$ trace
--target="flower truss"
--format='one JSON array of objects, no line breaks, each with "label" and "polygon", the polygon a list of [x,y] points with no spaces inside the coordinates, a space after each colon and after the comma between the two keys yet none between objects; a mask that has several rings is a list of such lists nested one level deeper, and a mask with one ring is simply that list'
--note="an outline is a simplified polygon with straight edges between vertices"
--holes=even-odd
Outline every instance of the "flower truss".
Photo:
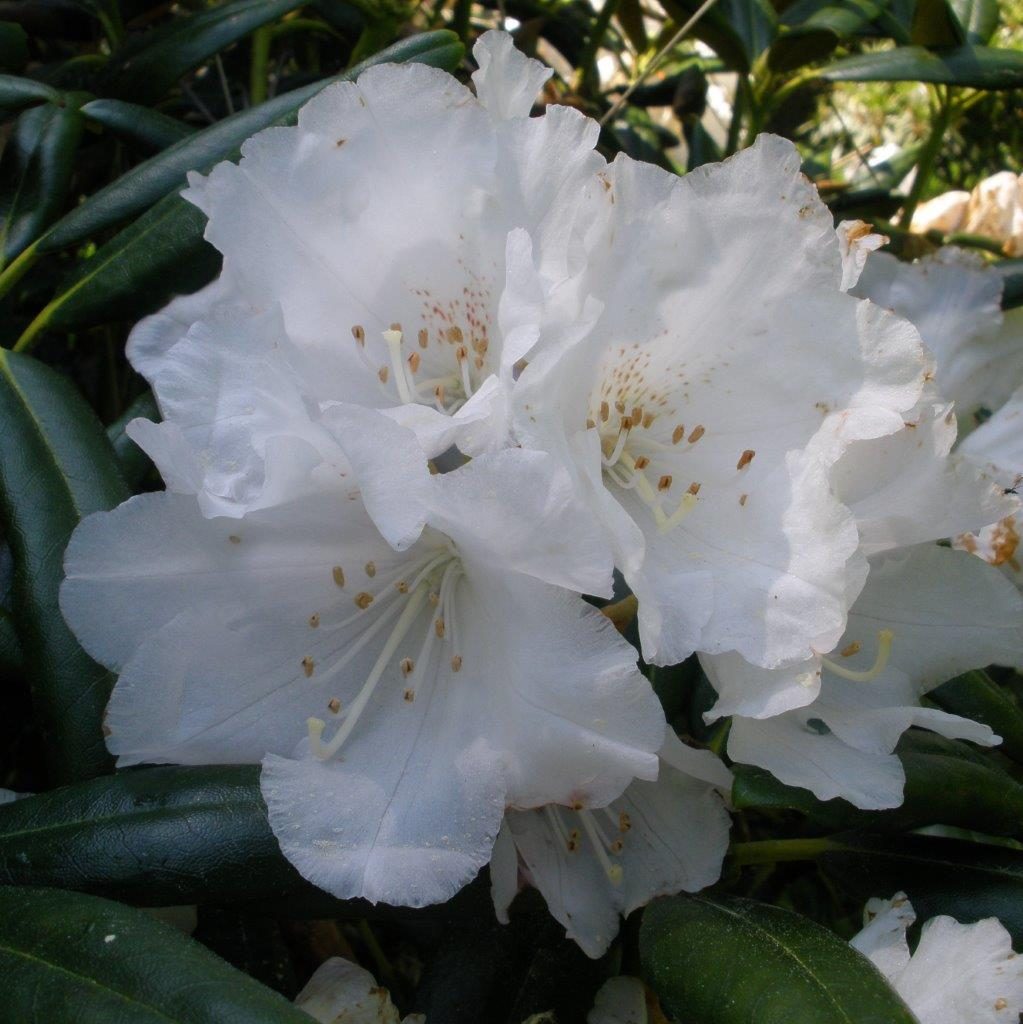
[{"label": "flower truss", "polygon": [[488,33],[476,45],[475,93],[441,71],[415,65],[379,66],[310,100],[293,127],[267,129],[244,144],[241,159],[192,178],[186,196],[209,217],[205,235],[225,256],[219,280],[135,326],[127,351],[156,394],[162,422],[134,421],[129,433],[156,463],[168,488],[83,520],[68,548],[61,608],[89,653],[121,674],[107,713],[108,744],[121,763],[260,763],[270,823],[284,853],[306,878],[335,894],[415,907],[448,899],[490,861],[495,904],[502,917],[522,880],[538,887],[571,936],[594,957],[609,947],[622,916],[659,894],[698,889],[717,880],[728,841],[727,768],[674,736],[630,646],[584,595],[610,598],[616,569],[637,596],[644,659],[669,665],[698,652],[721,698],[713,714],[734,715],[730,751],[820,792],[889,807],[902,793],[893,744],[911,723],[991,743],[986,728],[918,707],[918,696],[945,671],[1020,658],[1023,598],[982,560],[931,543],[1003,520],[1017,508],[980,465],[949,457],[956,425],[919,332],[903,315],[850,292],[877,243],[855,224],[836,230],[789,143],[765,135],[749,151],[681,178],[622,156],[609,165],[595,150],[599,126],[567,106],[528,116],[549,71],[516,51],[505,33]]},{"label": "flower truss", "polygon": [[865,926],[851,941],[851,945],[870,959],[896,990],[922,1024],[1008,1024],[1017,1020],[1023,1010],[1023,959],[1013,952],[1011,937],[997,918],[987,918],[966,926],[945,915],[925,921],[916,950],[911,955],[905,934],[917,917],[906,895],[898,892],[890,901],[879,899],[869,901],[864,912]]}]

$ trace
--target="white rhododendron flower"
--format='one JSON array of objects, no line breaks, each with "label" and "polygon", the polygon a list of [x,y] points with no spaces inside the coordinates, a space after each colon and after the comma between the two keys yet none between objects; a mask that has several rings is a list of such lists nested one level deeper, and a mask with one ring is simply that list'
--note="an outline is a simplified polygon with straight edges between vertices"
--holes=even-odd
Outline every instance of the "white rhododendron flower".
[{"label": "white rhododendron flower", "polygon": [[335,894],[416,906],[449,898],[487,862],[506,805],[530,807],[554,801],[598,807],[617,797],[633,777],[655,778],[664,725],[659,703],[635,664],[635,653],[600,613],[569,591],[601,586],[605,573],[597,541],[581,528],[568,483],[552,474],[548,456],[513,449],[476,459],[451,473],[432,476],[414,434],[378,413],[336,405],[329,420],[338,437],[332,464],[350,458],[360,470],[317,476],[318,491],[235,518],[205,518],[191,494],[146,494],[83,521],[68,549],[61,607],[92,656],[121,672],[107,715],[108,743],[121,764],[264,762],[262,787],[282,850],[306,877]]},{"label": "white rhododendron flower", "polygon": [[911,954],[905,934],[917,917],[905,893],[897,893],[891,900],[871,899],[864,911],[865,926],[851,941],[851,945],[873,962],[922,1024],[1016,1024],[1023,1009],[1023,959],[1013,951],[1011,936],[997,918],[991,917],[967,925],[943,915],[925,921],[916,950]]},{"label": "white rhododendron flower", "polygon": [[[987,469],[1006,490],[1017,492],[1023,479],[1023,388],[1015,392],[1008,402],[962,442],[958,450],[963,457]],[[957,545],[979,556],[991,564],[999,567],[1023,590],[1023,552],[1019,551],[1020,539],[1023,534],[1023,513],[1017,511],[1009,513],[975,534],[965,534],[957,538]]]},{"label": "white rhododendron flower", "polygon": [[400,1018],[387,990],[379,986],[370,972],[350,961],[333,956],[319,967],[296,997],[295,1005],[321,1024],[424,1024],[425,1015],[415,1014]]},{"label": "white rhododendron flower", "polygon": [[1023,599],[1003,577],[969,555],[932,544],[871,557],[871,572],[849,615],[847,631],[833,652],[801,665],[768,673],[733,658],[701,659],[720,697],[710,717],[733,714],[727,751],[734,760],[763,767],[787,784],[810,789],[820,800],[842,797],[861,808],[891,808],[902,803],[905,774],[894,750],[902,733],[912,725],[986,745],[1000,741],[987,726],[919,704],[922,694],[961,672],[995,663],[1023,666]]},{"label": "white rhododendron flower", "polygon": [[911,263],[900,261],[888,253],[871,253],[853,292],[903,316],[915,325],[934,357],[937,386],[943,398],[954,402],[963,429],[973,427],[973,417],[981,407],[992,411],[1005,402],[1023,375],[1023,322],[1014,314],[1004,315],[1000,307],[1003,288],[1003,276],[969,251],[947,246],[933,255]]},{"label": "white rhododendron flower", "polygon": [[599,810],[550,806],[530,811],[509,811],[499,836],[491,865],[492,893],[499,920],[508,922],[508,909],[517,892],[520,873],[542,893],[553,916],[566,928],[566,932],[591,958],[603,955],[618,932],[620,919],[658,896],[684,891],[695,892],[718,880],[728,844],[730,820],[719,792],[731,792],[731,774],[714,754],[687,747],[671,733],[661,751],[661,768],[657,782],[634,782],[619,799]]},{"label": "white rhododendron flower", "polygon": [[558,455],[609,534],[617,566],[639,600],[639,625],[644,657],[657,664],[678,662],[696,650],[714,653],[736,651],[752,662],[771,668],[833,646],[843,631],[847,607],[847,576],[858,545],[853,517],[831,493],[826,470],[850,441],[895,432],[920,398],[928,368],[917,333],[907,322],[843,292],[843,259],[830,214],[800,170],[800,158],[790,142],[763,135],[754,146],[719,165],[701,167],[682,178],[620,155],[593,186],[603,203],[586,240],[588,260],[577,282],[576,332],[535,351],[512,396],[521,443]]},{"label": "white rhododendron flower", "polygon": [[[531,104],[551,70],[519,53],[506,33],[489,32],[476,43],[476,95],[445,72],[415,63],[370,67],[356,81],[329,86],[300,110],[297,126],[266,129],[244,144],[240,163],[220,163],[206,179],[194,174],[186,197],[208,214],[206,236],[224,255],[224,274],[204,292],[177,301],[135,329],[128,352],[134,364],[156,387],[166,423],[133,428],[132,436],[153,456],[173,487],[183,438],[197,452],[208,510],[224,515],[273,499],[264,494],[275,464],[317,459],[316,431],[293,437],[299,451],[278,452],[274,428],[295,411],[295,397],[317,409],[342,400],[377,407],[414,430],[430,456],[457,444],[467,455],[502,447],[508,442],[508,393],[517,365],[544,332],[553,293],[580,270],[585,185],[605,162],[593,151],[599,127],[570,107],[554,106],[542,117],[529,118]],[[177,383],[194,380],[199,370],[208,376],[209,401],[219,412],[263,420],[252,424],[253,451],[228,455],[224,447],[232,428],[223,422],[203,435],[205,420],[176,407]],[[288,348],[289,375],[275,409],[230,391],[228,360],[276,361],[277,344]],[[271,317],[273,332],[258,352],[246,344],[254,318]],[[239,336],[235,350],[209,354],[208,337]],[[258,364],[250,375],[256,388],[263,380]]]}]

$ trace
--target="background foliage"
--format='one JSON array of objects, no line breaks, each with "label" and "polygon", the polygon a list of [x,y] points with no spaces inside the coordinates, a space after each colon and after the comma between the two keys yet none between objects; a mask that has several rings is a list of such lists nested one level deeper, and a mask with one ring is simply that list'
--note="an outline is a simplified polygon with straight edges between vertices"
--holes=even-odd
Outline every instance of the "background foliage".
[{"label": "background foliage", "polygon": [[[993,752],[912,730],[899,747],[909,780],[903,808],[871,813],[783,786],[758,769],[736,769],[734,846],[719,886],[698,897],[664,901],[626,923],[620,943],[601,961],[589,961],[563,936],[534,891],[519,896],[510,927],[497,926],[484,877],[447,905],[411,912],[335,901],[305,884],[282,858],[268,829],[254,767],[142,768],[114,774],[102,738],[102,712],[113,680],[84,654],[60,618],[56,601],[64,545],[79,518],[160,483],[123,431],[129,418],[157,415],[151,397],[123,359],[124,340],[133,320],[215,276],[219,257],[202,239],[203,216],[177,196],[187,171],[235,157],[241,141],[266,125],[285,122],[325,83],[377,61],[422,61],[467,76],[466,46],[487,26],[514,27],[518,44],[556,67],[546,97],[605,120],[600,146],[607,157],[620,150],[681,173],[736,151],[765,129],[793,138],[838,219],[859,215],[880,225],[898,252],[912,256],[945,240],[903,230],[921,199],[1018,165],[1023,151],[1023,0],[718,0],[682,41],[664,49],[698,5],[692,0],[507,0],[503,5],[455,0],[230,0],[220,3],[137,0],[5,0],[0,3],[0,346],[0,786],[41,795],[0,806],[0,1022],[287,1021],[306,1019],[287,1002],[326,956],[345,955],[370,967],[403,1009],[424,1011],[432,1024],[584,1020],[600,982],[618,971],[643,975],[668,1015],[696,1024],[754,1020],[805,1024],[902,1019],[844,942],[858,927],[863,899],[908,887],[921,918],[947,912],[967,922],[996,913],[1023,946],[1023,680],[1007,672],[969,673],[930,695],[942,707],[989,723],[1006,741]],[[702,724],[711,689],[694,662],[649,673],[677,731],[718,751],[725,735]],[[1020,295],[1017,265],[1004,260],[1009,304]],[[958,238],[993,259],[1000,255],[996,239]]]}]

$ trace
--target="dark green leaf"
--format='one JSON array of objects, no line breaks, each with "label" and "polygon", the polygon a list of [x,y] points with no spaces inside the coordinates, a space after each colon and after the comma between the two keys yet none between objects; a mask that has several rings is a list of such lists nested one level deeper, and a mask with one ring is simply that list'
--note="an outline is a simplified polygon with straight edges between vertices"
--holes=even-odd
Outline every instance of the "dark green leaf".
[{"label": "dark green leaf", "polygon": [[722,154],[719,146],[703,125],[702,121],[695,120],[690,124],[686,124],[684,128],[687,145],[687,170],[691,171],[705,164],[720,161]]},{"label": "dark green leaf", "polygon": [[138,144],[148,151],[160,151],[194,134],[194,128],[178,120],[146,107],[115,99],[97,99],[86,103],[81,109],[82,114],[91,121],[101,125],[120,138]]},{"label": "dark green leaf", "polygon": [[42,102],[60,103],[64,95],[58,90],[40,81],[6,74],[0,74],[0,110],[10,112]]},{"label": "dark green leaf", "polygon": [[1014,760],[1023,762],[1023,711],[1009,692],[997,684],[983,671],[973,671],[951,680],[929,693],[929,697],[947,711],[984,723],[1003,739],[998,749]]},{"label": "dark green leaf", "polygon": [[984,45],[989,41],[997,28],[1000,16],[998,0],[949,0],[952,11],[965,32],[967,43]]},{"label": "dark green leaf", "polygon": [[133,319],[159,308],[175,294],[192,291],[211,281],[220,267],[220,254],[202,238],[207,218],[200,210],[176,194],[168,195],[103,246],[63,281],[61,293],[43,309],[19,343],[24,343],[39,331],[50,328],[69,328],[121,319]]},{"label": "dark green leaf", "polygon": [[240,144],[264,127],[285,122],[307,101],[333,81],[353,79],[367,67],[380,63],[414,61],[453,70],[465,51],[452,32],[444,30],[414,36],[382,51],[370,60],[335,78],[324,79],[228,118],[185,139],[136,167],[95,194],[66,216],[40,240],[39,252],[44,253],[77,244],[94,234],[146,210],[169,193],[184,187],[187,173],[192,170],[207,171],[219,161],[234,157]]},{"label": "dark green leaf", "polygon": [[69,98],[64,104],[46,103],[23,112],[19,117],[0,157],[0,258],[4,264],[9,263],[49,225],[56,219],[65,204],[73,170],[73,158],[85,125],[79,109]]},{"label": "dark green leaf", "polygon": [[950,6],[948,0],[917,0],[911,25],[910,40],[912,44],[933,48],[958,46],[967,42],[965,31]]},{"label": "dark green leaf", "polygon": [[256,29],[303,5],[306,0],[235,0],[175,20],[166,26],[132,41],[111,56],[105,76],[108,91],[146,104],[160,98],[184,75]]},{"label": "dark green leaf", "polygon": [[[693,30],[693,34],[710,46],[730,69],[749,71],[757,57],[771,44],[777,30],[777,18],[771,6],[763,0],[722,0],[704,14]],[[700,0],[665,0],[664,7],[680,26],[692,16],[700,6]]]},{"label": "dark green leaf", "polygon": [[842,837],[840,847],[823,853],[817,863],[859,901],[878,895],[888,898],[901,889],[907,893],[920,919],[947,913],[965,923],[996,915],[1011,933],[1017,946],[1023,939],[1023,850],[1013,848],[924,835],[885,837],[852,835]]},{"label": "dark green leaf", "polygon": [[27,356],[0,350],[0,512],[14,559],[13,610],[33,689],[33,700],[53,778],[64,781],[106,772],[110,764],[101,733],[101,722],[111,683],[111,675],[86,656],[64,622],[57,603],[64,548],[80,517],[115,505],[129,496],[106,435],[89,407],[65,378]]},{"label": "dark green leaf", "polygon": [[0,23],[0,69],[7,71],[17,71],[24,67],[28,59],[27,36],[24,29],[18,24],[6,21]]},{"label": "dark green leaf", "polygon": [[228,902],[274,896],[302,887],[301,878],[284,859],[271,832],[259,788],[259,766],[157,767],[120,772],[114,776],[94,779],[0,806],[0,884],[32,885],[71,889],[119,898],[138,905],[171,905],[213,901]]},{"label": "dark green leaf", "polygon": [[831,64],[819,72],[820,77],[830,81],[915,81],[964,86],[992,90],[1017,88],[1023,85],[1023,52],[977,46],[964,46],[936,53],[917,45],[849,57]]},{"label": "dark green leaf", "polygon": [[134,491],[138,489],[153,470],[153,464],[149,458],[128,435],[126,431],[127,426],[134,418],[142,418],[157,421],[161,418],[152,392],[148,390],[134,400],[119,418],[107,427],[107,433],[112,445],[122,473],[129,487]]},{"label": "dark green leaf", "polygon": [[771,69],[777,71],[791,71],[828,56],[842,40],[854,35],[876,18],[882,9],[882,4],[873,0],[833,0],[809,14],[803,21],[796,23],[790,20],[788,9],[783,19],[788,26],[770,47],[768,62]]},{"label": "dark green leaf", "polygon": [[909,1024],[915,1019],[874,966],[839,937],[814,922],[777,907],[724,896],[679,896],[649,905],[640,930],[640,952],[644,977],[670,1015],[708,1024]]},{"label": "dark green leaf", "polygon": [[1,1024],[53,1024],[73,1020],[78,1024],[309,1024],[309,1017],[278,995],[225,963],[197,943],[141,911],[95,897],[43,889],[4,888],[0,890],[0,975],[4,980],[4,996],[0,1006]]},{"label": "dark green leaf", "polygon": [[23,654],[12,616],[8,608],[0,607],[0,672],[20,674],[24,669]]}]

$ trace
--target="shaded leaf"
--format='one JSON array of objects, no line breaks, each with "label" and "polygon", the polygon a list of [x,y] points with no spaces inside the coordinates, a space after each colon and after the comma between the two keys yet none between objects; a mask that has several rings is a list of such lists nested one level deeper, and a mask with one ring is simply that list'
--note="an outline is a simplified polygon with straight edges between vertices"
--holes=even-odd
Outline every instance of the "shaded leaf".
[{"label": "shaded leaf", "polygon": [[911,25],[910,36],[910,43],[931,48],[958,46],[967,42],[966,34],[956,15],[951,8],[949,0],[917,0]]},{"label": "shaded leaf", "polygon": [[99,898],[53,890],[0,888],[0,974],[4,979],[4,998],[0,1007],[0,1021],[4,1024],[51,1024],[72,1019],[78,1024],[309,1024],[309,1018],[281,996],[239,972],[178,931],[137,910]]},{"label": "shaded leaf", "polygon": [[31,79],[0,73],[0,110],[9,113],[37,103],[46,102],[59,103],[62,99],[62,93],[46,83]]},{"label": "shaded leaf", "polygon": [[118,898],[134,904],[160,906],[204,902],[229,902],[272,896],[302,887],[305,883],[283,857],[269,827],[259,787],[258,765],[197,767],[162,766],[121,772],[36,795],[0,808],[0,883],[65,888]]},{"label": "shaded leaf", "polygon": [[997,684],[984,671],[972,671],[949,681],[929,693],[928,697],[947,711],[978,721],[989,726],[998,735],[1002,737],[1002,742],[997,749],[1016,761],[1023,762],[1023,712],[1011,694]]},{"label": "shaded leaf", "polygon": [[1023,941],[1023,850],[1007,846],[985,844],[933,836],[916,835],[887,837],[853,835],[841,837],[840,847],[824,852],[818,861],[821,868],[859,901],[878,895],[888,897],[900,890],[907,892],[921,921],[939,914],[947,914],[966,924],[986,917],[997,916],[1010,932],[1016,945]]},{"label": "shaded leaf", "polygon": [[63,552],[71,532],[82,516],[117,504],[129,495],[106,435],[87,404],[64,377],[27,356],[0,350],[0,476],[0,513],[13,556],[13,613],[29,670],[34,705],[52,775],[57,781],[90,776],[109,770],[110,763],[101,734],[101,721],[112,681],[110,674],[87,657],[62,619],[58,604],[58,589],[63,573]]},{"label": "shaded leaf", "polygon": [[88,119],[108,129],[116,136],[150,151],[160,151],[194,134],[195,129],[181,121],[144,106],[115,99],[97,99],[86,103],[81,109],[82,114]]},{"label": "shaded leaf", "polygon": [[256,29],[303,5],[306,0],[235,0],[175,20],[155,31],[146,33],[128,43],[110,57],[105,76],[108,91],[144,103],[159,99],[184,75]]},{"label": "shaded leaf", "polygon": [[77,103],[69,97],[62,104],[46,103],[23,112],[19,117],[0,157],[0,255],[4,264],[10,262],[49,225],[56,219],[65,204],[74,167],[73,158],[83,131],[84,122]]},{"label": "shaded leaf", "polygon": [[653,903],[645,911],[640,933],[640,953],[644,977],[670,1015],[707,1024],[866,1024],[915,1024],[913,1016],[874,966],[835,934],[806,918],[779,908],[729,896],[681,896]]},{"label": "shaded leaf", "polygon": [[965,32],[966,42],[972,44],[985,44],[990,40],[998,26],[1000,16],[998,0],[949,0],[952,11]]},{"label": "shaded leaf", "polygon": [[4,21],[0,23],[0,69],[7,71],[18,71],[26,64],[28,57],[27,36],[23,28],[16,23]]},{"label": "shaded leaf", "polygon": [[915,81],[964,86],[993,90],[1023,87],[1023,52],[968,45],[937,53],[917,45],[858,55],[840,60],[820,70],[819,76],[830,81]]}]

